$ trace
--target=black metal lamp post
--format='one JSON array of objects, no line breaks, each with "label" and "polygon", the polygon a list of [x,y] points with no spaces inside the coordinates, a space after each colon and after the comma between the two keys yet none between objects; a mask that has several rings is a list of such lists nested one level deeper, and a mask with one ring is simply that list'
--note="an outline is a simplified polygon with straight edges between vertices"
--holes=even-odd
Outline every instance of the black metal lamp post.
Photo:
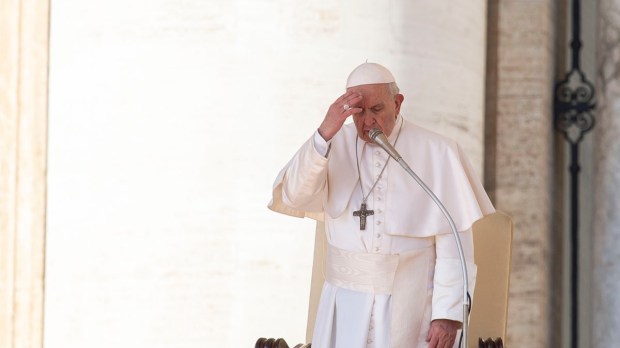
[{"label": "black metal lamp post", "polygon": [[580,0],[572,0],[572,38],[571,45],[572,67],[563,80],[556,83],[554,98],[554,126],[557,131],[563,134],[570,147],[570,164],[569,168],[571,176],[570,183],[570,236],[571,270],[571,347],[576,348],[578,344],[578,272],[579,256],[578,252],[579,194],[578,178],[580,169],[579,160],[579,146],[584,134],[592,129],[595,123],[593,112],[595,108],[594,97],[594,85],[588,81],[580,67],[580,52],[582,44],[580,36]]}]

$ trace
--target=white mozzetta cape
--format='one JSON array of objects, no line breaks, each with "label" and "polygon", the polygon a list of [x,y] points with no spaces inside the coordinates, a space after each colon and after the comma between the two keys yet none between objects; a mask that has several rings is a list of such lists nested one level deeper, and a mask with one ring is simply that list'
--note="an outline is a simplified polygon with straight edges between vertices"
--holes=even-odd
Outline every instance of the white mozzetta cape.
[{"label": "white mozzetta cape", "polygon": [[[335,219],[343,214],[358,210],[360,206],[350,207],[349,203],[355,190],[359,190],[356,167],[355,148],[357,132],[352,123],[344,126],[332,140],[328,158],[316,161],[316,157],[321,155],[316,152],[312,137],[307,141],[279,174],[274,184],[273,198],[269,205],[272,210],[296,217],[307,217],[324,222],[324,213]],[[473,223],[482,217],[495,211],[475,172],[458,144],[452,140],[413,124],[403,119],[404,123],[396,148],[406,162],[437,196],[452,216],[458,231],[464,231],[470,228]],[[428,196],[404,170],[397,174],[398,170],[392,170],[387,189],[390,194],[385,208],[386,214],[387,234],[414,237],[426,237],[451,232],[449,225],[439,210]],[[286,176],[293,178],[309,189],[310,195],[303,205],[292,207],[284,203],[283,198],[288,193],[282,191],[282,183]],[[358,141],[358,152],[362,153],[363,141]],[[394,139],[399,122],[389,138]],[[389,167],[399,167],[398,163],[391,161]]]},{"label": "white mozzetta cape", "polygon": [[[273,198],[269,205],[272,210],[298,217],[308,217],[325,222],[327,241],[334,247],[359,253],[399,255],[420,255],[414,260],[415,270],[397,273],[392,294],[360,292],[356,287],[344,288],[339,284],[324,283],[313,338],[313,347],[321,348],[406,347],[426,347],[424,339],[431,320],[441,318],[462,321],[462,279],[460,263],[448,223],[429,197],[395,161],[391,160],[369,199],[369,208],[375,210],[375,215],[369,217],[366,231],[359,231],[359,218],[351,216],[353,211],[359,209],[361,198],[356,162],[355,148],[357,133],[353,124],[347,124],[332,140],[327,158],[317,152],[313,136],[308,140],[279,174],[274,184]],[[400,117],[389,139],[393,144],[401,121],[405,123],[395,147],[409,165],[440,199],[451,214],[461,235],[469,270],[471,293],[475,279],[471,225],[484,215],[492,213],[494,209],[471,166],[456,142],[408,122]],[[366,194],[388,157],[380,147],[359,140],[357,146]]]}]

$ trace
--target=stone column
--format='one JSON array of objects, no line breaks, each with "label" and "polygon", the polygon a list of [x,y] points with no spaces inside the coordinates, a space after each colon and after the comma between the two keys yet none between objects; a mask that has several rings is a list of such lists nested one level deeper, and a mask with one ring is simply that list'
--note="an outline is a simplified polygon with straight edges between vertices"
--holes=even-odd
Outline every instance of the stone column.
[{"label": "stone column", "polygon": [[514,218],[514,229],[508,317],[507,347],[536,347],[545,348],[550,346],[550,261],[549,250],[552,233],[551,221],[552,141],[553,135],[551,114],[554,58],[554,1],[507,0],[503,1],[489,1],[487,79],[485,182],[497,209],[506,212]]},{"label": "stone column", "polygon": [[598,99],[597,125],[594,129],[595,149],[594,189],[593,258],[592,301],[592,347],[608,347],[616,345],[620,338],[620,300],[618,296],[620,292],[620,133],[620,0],[600,0],[599,6],[598,61],[597,87]]},{"label": "stone column", "polygon": [[47,116],[48,16],[49,4],[48,0],[3,0],[0,9],[0,108],[0,348],[19,347],[42,347],[45,220]]}]

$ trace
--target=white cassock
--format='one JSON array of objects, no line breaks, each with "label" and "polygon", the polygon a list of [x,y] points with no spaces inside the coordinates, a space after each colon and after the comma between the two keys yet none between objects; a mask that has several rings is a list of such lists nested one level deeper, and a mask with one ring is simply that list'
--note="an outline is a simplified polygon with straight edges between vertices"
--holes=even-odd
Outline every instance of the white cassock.
[{"label": "white cassock", "polygon": [[[356,163],[356,130],[353,123],[345,125],[328,145],[316,132],[299,150],[278,176],[274,184],[273,198],[269,205],[272,210],[298,217],[308,217],[324,222],[327,239],[326,281],[322,290],[312,341],[313,348],[428,347],[425,339],[432,319],[463,320],[462,273],[456,245],[448,223],[431,199],[394,160],[390,160],[382,175],[381,171],[389,157],[379,146],[358,140],[357,150],[360,161],[361,180],[369,209],[374,210],[374,215],[367,216],[366,230],[360,230],[360,218],[353,216],[353,212],[360,209],[362,198]],[[400,115],[388,140],[393,144],[398,135],[395,147],[409,165],[440,199],[452,216],[460,235],[468,265],[470,291],[473,295],[476,268],[473,262],[473,241],[470,226],[482,216],[493,213],[494,209],[476,174],[456,142],[406,121]],[[375,188],[369,191],[378,178]]]}]

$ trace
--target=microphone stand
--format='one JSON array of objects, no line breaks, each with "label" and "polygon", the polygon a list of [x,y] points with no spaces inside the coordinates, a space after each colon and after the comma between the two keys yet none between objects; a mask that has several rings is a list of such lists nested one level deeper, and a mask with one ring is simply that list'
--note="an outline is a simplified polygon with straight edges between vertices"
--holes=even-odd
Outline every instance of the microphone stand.
[{"label": "microphone stand", "polygon": [[455,239],[461,263],[463,279],[463,316],[462,329],[464,348],[467,348],[469,310],[468,295],[468,277],[466,263],[460,238],[454,222],[448,211],[438,198],[430,189],[407,164],[400,155],[387,140],[381,129],[374,128],[369,131],[369,137],[373,142],[381,147],[402,166],[405,171],[409,174],[430,197],[442,212],[449,224]]},{"label": "microphone stand", "polygon": [[452,218],[445,207],[434,193],[430,189],[408,165],[401,157],[395,159],[403,168],[421,187],[430,197],[442,212],[449,224],[455,239],[461,263],[463,278],[463,320],[462,324],[463,342],[463,347],[467,348],[469,308],[468,297],[468,277],[466,263],[461,241],[454,222]]}]

